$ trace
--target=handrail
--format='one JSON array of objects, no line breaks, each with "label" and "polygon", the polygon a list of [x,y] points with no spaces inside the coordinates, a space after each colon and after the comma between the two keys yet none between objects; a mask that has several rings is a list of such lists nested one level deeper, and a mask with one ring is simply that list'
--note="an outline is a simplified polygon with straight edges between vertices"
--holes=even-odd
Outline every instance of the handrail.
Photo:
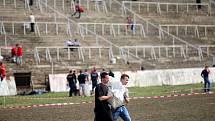
[{"label": "handrail", "polygon": [[[202,51],[204,48],[206,49],[207,55],[209,57],[212,54],[210,53],[210,48],[212,48],[215,49],[215,45],[199,45],[199,47]],[[214,55],[215,53],[213,54]],[[214,51],[213,51],[214,52]]]},{"label": "handrail", "polygon": [[[108,33],[104,31],[108,29],[110,29],[109,34],[114,36],[115,38],[116,34],[119,35],[122,33],[126,33],[124,34],[128,35],[128,31],[130,30],[132,31],[132,35],[134,35],[138,32],[140,35],[145,37],[146,33],[145,32],[144,25],[142,24],[130,23],[132,24],[124,23],[78,23],[78,28],[77,32],[83,36],[85,35],[83,34],[88,35],[88,32],[87,31],[91,29],[94,33],[99,34],[100,32],[103,36],[104,35]],[[85,30],[80,30],[80,29],[84,29]],[[79,26],[83,25],[82,26],[82,27]]]},{"label": "handrail", "polygon": [[[176,3],[168,2],[170,3],[166,2],[151,2],[135,1],[122,1],[122,13],[123,15],[125,11],[123,11],[126,4],[131,5],[129,6],[131,11],[134,4],[137,5],[135,4],[139,5],[135,8],[139,8],[138,9],[140,13],[141,9],[140,11],[141,7],[139,6],[143,4],[146,5],[147,9],[148,12],[149,10],[149,6],[152,5],[156,5],[157,11],[157,13],[161,14],[161,5],[165,5],[166,9],[166,12],[170,11],[169,10],[169,6],[172,5],[176,6],[176,10],[177,14],[179,12],[179,8],[177,7],[182,6],[186,6],[186,9],[184,9],[188,12],[189,11],[189,7],[187,6],[196,6],[200,5],[202,6],[206,6],[209,8],[207,9],[209,14],[211,13],[210,8],[210,3]],[[198,8],[195,9],[198,11]]]},{"label": "handrail", "polygon": [[[52,31],[54,29],[56,34],[59,34],[59,27],[63,27],[65,29],[60,30],[62,31],[62,30],[64,31],[60,33],[66,34],[70,36],[71,36],[71,29],[70,25],[71,27],[70,23],[60,22],[35,22],[35,32],[38,36],[42,36],[40,35],[43,34],[47,35],[48,33],[48,31]],[[27,26],[25,26],[31,23],[27,21],[2,21],[2,24],[7,23],[7,24],[11,24],[11,26],[10,26],[12,30],[11,29],[12,33],[10,34],[15,35],[16,31],[15,27],[16,28],[15,24],[19,24],[17,25],[21,24],[20,27],[23,26],[23,34],[26,35]],[[51,26],[55,27],[54,28],[50,30],[48,28]],[[17,31],[20,31],[18,28]],[[30,28],[30,25],[29,26]]]},{"label": "handrail", "polygon": [[187,34],[188,27],[193,28],[194,28],[194,30],[195,36],[200,37],[199,31],[201,31],[198,29],[203,28],[204,28],[204,36],[207,36],[208,35],[207,28],[215,28],[215,25],[204,25],[190,24],[162,24],[158,26],[160,26],[160,27],[164,29],[165,28],[169,34],[170,32],[170,26],[171,28],[175,27],[176,34],[178,37],[179,33],[179,27],[184,27],[184,31],[186,36]]},{"label": "handrail", "polygon": [[[88,0],[86,2],[86,4],[84,4],[79,0],[79,5],[83,6],[85,8],[83,9],[89,10],[93,8],[97,11],[99,12],[103,12],[107,14],[108,12],[106,2],[107,1],[95,2]],[[58,1],[58,5],[57,6],[56,0],[46,0],[42,2],[45,4],[45,9],[47,12],[48,6],[48,5],[53,7],[55,9],[59,8],[58,6],[60,2],[61,9],[64,10],[67,8],[65,7],[69,5],[64,3],[66,2],[64,0]],[[75,2],[72,0],[68,1],[70,2],[69,10],[71,10],[75,11]],[[41,4],[42,3],[41,1],[43,0],[39,0],[37,3],[37,5],[41,12],[43,12],[43,8]]]},{"label": "handrail", "polygon": [[[184,46],[182,45],[175,45],[159,46],[150,46],[144,45],[146,46],[121,46],[121,49],[123,49],[127,50],[128,53],[133,50],[134,51],[135,51],[137,57],[140,57],[139,53],[144,53],[142,54],[144,59],[146,56],[146,49],[149,49],[151,52],[151,58],[156,60],[157,59],[156,52],[158,51],[158,54],[160,58],[162,54],[161,51],[162,53],[161,49],[163,49],[165,52],[166,57],[169,57],[169,50],[172,49],[172,53],[174,58],[176,55],[176,49],[178,48],[180,52],[180,56],[184,58],[186,58],[187,55],[185,53]],[[157,51],[155,51],[156,49]],[[186,51],[188,51],[187,49]]]},{"label": "handrail", "polygon": [[[45,49],[45,55],[46,60],[50,62],[51,64],[54,60],[53,59],[53,53],[51,56],[50,49],[52,49],[56,50],[57,54],[57,58],[58,62],[60,60],[60,56],[59,55],[60,51],[62,51],[66,53],[67,53],[68,57],[66,58],[69,60],[71,59],[70,55],[71,51],[71,49],[77,49],[78,51],[78,55],[80,60],[81,58],[83,62],[85,61],[85,57],[87,56],[84,55],[88,49],[89,53],[88,51],[88,58],[91,58],[91,54],[92,50],[97,51],[99,51],[99,55],[98,55],[100,59],[102,57],[101,50],[101,49],[106,50],[106,49],[109,51],[106,51],[110,59],[111,58],[113,57],[112,49],[111,47],[97,46],[89,46],[73,47],[57,46],[52,46],[50,47],[35,47],[34,52],[35,59],[37,64],[39,64],[41,59],[39,55],[44,56],[40,54],[39,51],[40,49],[40,51]],[[93,55],[93,56],[97,56],[95,55]],[[43,53],[44,53],[44,52],[40,52]],[[66,52],[65,50],[66,48]]]},{"label": "handrail", "polygon": [[192,26],[205,27],[215,27],[215,25],[211,25],[207,24],[208,25],[198,24],[162,24],[159,26],[174,26],[172,27],[177,26],[187,26],[192,27]]},{"label": "handrail", "polygon": [[[104,40],[103,41],[108,43],[109,44],[111,45],[109,46],[113,46],[119,49],[119,46],[116,45],[110,41],[101,36],[99,36],[91,31],[88,30],[88,32],[94,34],[96,38],[97,36],[100,40]],[[69,17],[61,13],[57,10],[49,6],[47,6],[49,9],[61,16],[65,18],[69,21],[74,24],[76,24],[76,22],[74,21],[69,18],[67,18]],[[41,0],[41,2],[44,6],[46,4]],[[136,58],[138,59],[142,61],[144,61],[140,58]],[[132,54],[131,54],[134,58],[136,56]],[[153,65],[152,64],[148,62],[149,65]],[[127,63],[127,60],[126,61]]]},{"label": "handrail", "polygon": [[[176,35],[171,34],[164,30],[160,28],[156,25],[150,22],[148,21],[150,20],[146,20],[142,18],[139,14],[137,14],[125,6],[122,5],[119,1],[115,0],[114,0],[115,2],[122,6],[123,6],[124,10],[126,10],[133,14],[134,16],[134,18],[138,18],[144,22],[146,23],[146,25],[149,25],[149,24],[160,31],[158,32],[161,33],[164,35],[164,34],[168,35],[168,36],[173,38],[174,41],[178,40],[179,41],[187,45],[188,46],[193,48],[197,50],[198,52],[199,48],[198,47],[189,43],[184,40],[181,39],[181,38],[174,36]],[[147,29],[147,26],[146,26],[146,30],[148,33]],[[203,51],[203,53],[207,53],[205,52]]]}]

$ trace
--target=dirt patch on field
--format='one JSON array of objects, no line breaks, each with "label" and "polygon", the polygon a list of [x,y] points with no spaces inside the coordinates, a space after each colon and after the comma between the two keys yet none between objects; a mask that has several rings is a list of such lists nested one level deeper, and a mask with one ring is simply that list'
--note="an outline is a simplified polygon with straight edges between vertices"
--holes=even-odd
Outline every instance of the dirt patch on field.
[{"label": "dirt patch on field", "polygon": [[[196,95],[192,96],[176,97],[157,99],[140,99],[132,100],[127,106],[133,121],[215,121],[215,94],[211,95]],[[93,121],[94,116],[93,109],[95,105],[91,103],[89,104],[73,105],[58,107],[46,107],[26,109],[0,109],[0,121]]]}]

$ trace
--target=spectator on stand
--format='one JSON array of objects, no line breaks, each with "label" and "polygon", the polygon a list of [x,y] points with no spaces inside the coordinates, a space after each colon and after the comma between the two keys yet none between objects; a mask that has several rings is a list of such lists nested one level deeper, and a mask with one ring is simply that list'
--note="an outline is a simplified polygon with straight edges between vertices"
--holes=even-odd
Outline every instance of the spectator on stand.
[{"label": "spectator on stand", "polygon": [[29,4],[29,6],[33,6],[33,0],[28,0]]},{"label": "spectator on stand", "polygon": [[200,5],[197,5],[197,8],[200,9],[201,9],[201,5],[199,4],[201,4],[201,0],[196,0],[196,3]]},{"label": "spectator on stand", "polygon": [[83,12],[84,12],[84,8],[79,5],[79,4],[78,2],[75,6],[75,12],[71,15],[74,16],[78,13],[78,17],[75,17],[79,19],[80,19],[82,11]]},{"label": "spectator on stand", "polygon": [[81,46],[80,42],[76,39],[74,39],[74,46],[77,47]]},{"label": "spectator on stand", "polygon": [[31,13],[29,17],[30,23],[31,32],[35,32],[35,16]]},{"label": "spectator on stand", "polygon": [[11,50],[11,60],[14,64],[16,62],[17,50],[16,46],[13,46]]},{"label": "spectator on stand", "polygon": [[134,22],[132,20],[131,16],[129,16],[128,15],[127,20],[126,33],[129,29],[130,26],[131,31],[134,31]]},{"label": "spectator on stand", "polygon": [[91,76],[92,86],[92,90],[91,94],[95,93],[94,92],[94,89],[96,86],[98,82],[98,74],[95,67],[94,67],[92,71],[91,72]]},{"label": "spectator on stand", "polygon": [[79,90],[80,96],[86,96],[85,93],[85,84],[86,78],[83,72],[82,71],[81,69],[80,72],[80,73],[78,77],[79,85]]},{"label": "spectator on stand", "polygon": [[[74,42],[72,39],[68,39],[70,40],[66,41],[66,46],[69,47],[79,47],[81,45],[79,41],[76,39],[74,39]],[[75,50],[73,49],[75,48],[70,48],[71,51]]]},{"label": "spectator on stand", "polygon": [[70,70],[68,76],[67,74],[67,79],[70,89],[69,93],[69,97],[73,96],[73,93],[75,97],[77,94],[77,89],[76,85],[77,81],[76,78],[75,71],[72,72],[72,70]]},{"label": "spectator on stand", "polygon": [[0,80],[3,81],[6,75],[6,70],[5,66],[1,60],[0,63]]},{"label": "spectator on stand", "polygon": [[114,78],[114,74],[110,68],[109,72],[109,76],[110,76]]},{"label": "spectator on stand", "polygon": [[73,43],[72,39],[70,39],[66,41],[66,46],[70,47],[73,46],[74,46],[74,41]]},{"label": "spectator on stand", "polygon": [[16,61],[17,65],[22,65],[22,61],[23,51],[21,45],[17,44],[16,45],[17,53],[16,57]]}]

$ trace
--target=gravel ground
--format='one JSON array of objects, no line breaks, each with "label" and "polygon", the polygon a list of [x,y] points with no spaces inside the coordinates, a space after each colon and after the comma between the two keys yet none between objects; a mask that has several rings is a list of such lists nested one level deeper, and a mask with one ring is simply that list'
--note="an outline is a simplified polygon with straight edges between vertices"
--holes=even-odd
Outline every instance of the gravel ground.
[{"label": "gravel ground", "polygon": [[[197,95],[180,97],[176,97],[157,99],[140,99],[132,100],[127,106],[131,116],[132,120],[133,121],[215,121],[215,94],[212,95]],[[45,107],[26,109],[0,109],[0,121],[93,121],[94,116],[93,112],[94,104],[90,104],[74,105],[54,107]]]}]

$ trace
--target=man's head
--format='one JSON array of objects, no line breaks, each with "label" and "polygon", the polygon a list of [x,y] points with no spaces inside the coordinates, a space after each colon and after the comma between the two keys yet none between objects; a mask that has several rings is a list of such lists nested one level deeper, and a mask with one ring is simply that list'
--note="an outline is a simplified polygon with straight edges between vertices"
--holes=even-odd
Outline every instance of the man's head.
[{"label": "man's head", "polygon": [[107,84],[109,80],[109,76],[107,72],[102,72],[101,75],[101,81],[103,84]]},{"label": "man's head", "polygon": [[93,67],[92,71],[95,72],[96,71],[96,67]]},{"label": "man's head", "polygon": [[121,76],[121,80],[120,78],[122,84],[125,85],[127,85],[129,78],[130,77],[126,74],[122,74]]}]

